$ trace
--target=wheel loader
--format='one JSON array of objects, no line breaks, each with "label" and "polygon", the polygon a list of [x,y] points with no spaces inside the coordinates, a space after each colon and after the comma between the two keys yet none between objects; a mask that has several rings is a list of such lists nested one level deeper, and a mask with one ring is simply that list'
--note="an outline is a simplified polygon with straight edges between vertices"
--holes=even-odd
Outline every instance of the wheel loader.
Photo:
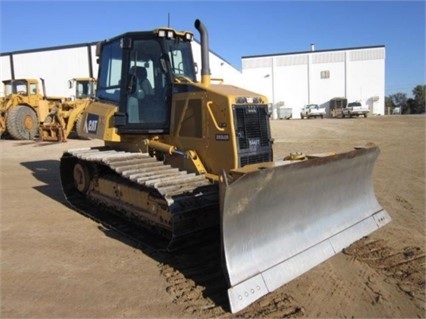
[{"label": "wheel loader", "polygon": [[69,88],[75,90],[71,99],[53,107],[44,119],[43,123],[39,127],[39,135],[41,141],[48,141],[65,142],[70,134],[74,131],[78,137],[79,136],[81,121],[81,114],[93,98],[96,86],[96,78],[74,78],[69,81]]},{"label": "wheel loader", "polygon": [[[372,170],[380,149],[372,143],[343,152],[306,155],[297,152],[278,160],[274,159],[267,97],[228,84],[214,84],[210,74],[208,36],[207,28],[197,19],[194,26],[201,35],[201,81],[197,81],[195,65],[191,49],[192,33],[162,27],[151,31],[125,33],[99,43],[97,49],[99,68],[96,97],[83,112],[83,134],[88,138],[103,139],[102,147],[70,149],[62,154],[60,164],[61,183],[65,196],[74,209],[89,215],[88,208],[107,211],[142,225],[141,232],[155,233],[166,239],[168,249],[172,251],[186,244],[194,244],[197,235],[217,226],[221,233],[214,240],[220,241],[223,269],[228,285],[229,311],[235,313],[336,254],[346,247],[390,222],[391,218],[378,202],[373,189]],[[310,201],[303,197],[307,193],[311,194]]]},{"label": "wheel loader", "polygon": [[5,96],[0,105],[0,136],[4,134],[10,135],[13,139],[22,140],[32,139],[37,135],[39,125],[47,115],[52,108],[63,102],[66,99],[62,97],[46,97],[45,90],[44,80],[41,78],[42,86],[42,91],[39,87],[39,83],[37,79],[13,79],[3,81]]}]

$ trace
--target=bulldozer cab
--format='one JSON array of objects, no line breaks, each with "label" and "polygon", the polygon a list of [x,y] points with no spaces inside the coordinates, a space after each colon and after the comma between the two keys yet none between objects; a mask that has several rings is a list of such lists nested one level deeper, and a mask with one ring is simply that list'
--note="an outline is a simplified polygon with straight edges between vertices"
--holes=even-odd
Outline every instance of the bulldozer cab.
[{"label": "bulldozer cab", "polygon": [[137,32],[127,33],[107,41],[101,43],[98,49],[100,54],[98,84],[96,97],[100,100],[108,101],[118,104],[118,111],[114,116],[114,124],[119,134],[167,134],[169,130],[172,92],[177,89],[172,82],[195,82],[196,78],[191,46],[192,34],[188,32],[180,32],[165,28],[157,29],[152,32]]}]

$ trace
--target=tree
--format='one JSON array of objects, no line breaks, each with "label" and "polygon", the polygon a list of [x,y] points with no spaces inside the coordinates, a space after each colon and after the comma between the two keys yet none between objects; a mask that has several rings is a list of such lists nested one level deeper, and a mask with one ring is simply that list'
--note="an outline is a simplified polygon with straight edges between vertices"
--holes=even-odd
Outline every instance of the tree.
[{"label": "tree", "polygon": [[407,98],[407,95],[404,93],[396,93],[385,97],[385,105],[387,109],[389,107],[392,111],[396,108],[400,108],[400,114],[420,114],[425,113],[426,103],[426,85],[417,85],[412,91],[414,98]]},{"label": "tree", "polygon": [[412,92],[414,97],[414,101],[413,106],[414,109],[412,113],[418,114],[423,113],[425,113],[426,97],[426,85],[417,85],[413,90]]},{"label": "tree", "polygon": [[407,114],[409,110],[408,111],[407,104],[407,95],[404,93],[395,93],[397,94],[389,95],[389,98],[392,102],[394,107],[399,107],[401,111],[401,114]]},{"label": "tree", "polygon": [[410,98],[407,101],[407,107],[406,107],[408,115],[409,114],[417,114],[416,109],[417,111],[416,102],[414,99]]}]

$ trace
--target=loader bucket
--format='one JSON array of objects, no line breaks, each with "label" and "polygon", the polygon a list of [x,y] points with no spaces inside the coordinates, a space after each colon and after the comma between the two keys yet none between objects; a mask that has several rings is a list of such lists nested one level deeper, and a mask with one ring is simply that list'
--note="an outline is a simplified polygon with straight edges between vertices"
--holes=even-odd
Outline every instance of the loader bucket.
[{"label": "loader bucket", "polygon": [[349,152],[295,162],[282,161],[275,162],[273,166],[249,171],[233,182],[226,186],[222,194],[221,220],[224,266],[229,282],[228,296],[232,313],[237,312],[263,296],[290,281],[334,255],[357,240],[373,232],[390,221],[390,216],[380,205],[375,197],[372,180],[373,167],[379,153],[377,146],[351,150]]}]

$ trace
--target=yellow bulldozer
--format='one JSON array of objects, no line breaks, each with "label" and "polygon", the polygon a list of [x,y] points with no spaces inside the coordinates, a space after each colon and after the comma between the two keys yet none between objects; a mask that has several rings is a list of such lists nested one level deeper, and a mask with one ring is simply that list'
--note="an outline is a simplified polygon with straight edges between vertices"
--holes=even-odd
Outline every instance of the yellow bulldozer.
[{"label": "yellow bulldozer", "polygon": [[79,135],[79,128],[81,125],[81,115],[84,110],[89,104],[94,96],[96,88],[96,79],[90,77],[86,78],[74,78],[69,81],[69,88],[75,90],[74,94],[71,99],[55,106],[50,111],[39,126],[39,136],[41,141],[60,141],[65,142],[70,134],[74,131],[78,137]]},{"label": "yellow bulldozer", "polygon": [[8,135],[14,139],[23,140],[34,139],[38,132],[39,125],[53,107],[57,106],[66,99],[62,97],[46,97],[45,90],[44,80],[41,78],[42,86],[41,90],[37,79],[13,79],[3,81],[5,97],[1,100],[0,109],[0,136],[4,135]]},{"label": "yellow bulldozer", "polygon": [[[344,152],[312,155],[291,154],[283,159],[274,159],[267,97],[227,84],[214,84],[210,74],[208,36],[207,29],[200,20],[195,20],[195,27],[201,34],[201,81],[197,81],[195,65],[191,48],[193,33],[164,28],[141,32],[129,32],[99,43],[97,49],[99,68],[96,97],[84,110],[82,133],[85,137],[103,139],[104,147],[69,149],[62,154],[60,162],[60,177],[65,196],[73,208],[90,216],[91,203],[97,212],[107,211],[131,220],[147,233],[157,233],[167,240],[169,250],[179,249],[180,245],[193,244],[200,233],[206,233],[212,227],[220,227],[216,240],[220,242],[223,270],[228,282],[229,311],[235,313],[324,261],[359,239],[382,227],[392,219],[376,200],[371,174],[380,148],[371,144]],[[305,196],[306,192],[312,195],[309,201]]]}]

